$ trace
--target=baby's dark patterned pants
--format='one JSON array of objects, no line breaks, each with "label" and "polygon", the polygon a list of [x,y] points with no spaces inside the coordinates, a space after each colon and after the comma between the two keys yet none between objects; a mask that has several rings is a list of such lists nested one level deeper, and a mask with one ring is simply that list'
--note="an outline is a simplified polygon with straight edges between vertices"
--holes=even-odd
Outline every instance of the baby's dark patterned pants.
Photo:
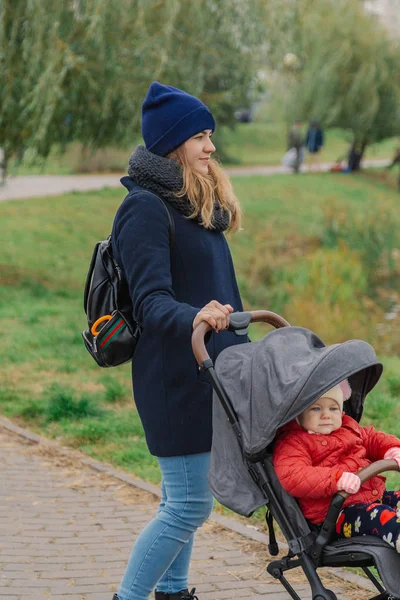
[{"label": "baby's dark patterned pants", "polygon": [[347,538],[365,535],[374,535],[381,538],[392,546],[400,553],[400,491],[385,491],[382,498],[374,503],[368,504],[360,503],[345,507],[340,513],[336,525],[336,532],[338,536]]}]

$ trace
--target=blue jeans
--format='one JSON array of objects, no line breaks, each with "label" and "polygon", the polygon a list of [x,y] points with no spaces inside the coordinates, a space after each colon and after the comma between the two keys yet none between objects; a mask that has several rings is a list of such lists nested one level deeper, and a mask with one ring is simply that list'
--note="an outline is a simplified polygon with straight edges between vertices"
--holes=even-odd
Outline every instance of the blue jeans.
[{"label": "blue jeans", "polygon": [[195,531],[203,524],[210,515],[213,505],[213,498],[209,488],[207,478],[210,462],[210,452],[191,455],[158,458],[162,476],[162,498],[156,515],[140,534],[133,548],[118,594],[120,600],[148,600],[149,596],[154,588],[162,592],[172,594],[188,588],[188,572]]}]

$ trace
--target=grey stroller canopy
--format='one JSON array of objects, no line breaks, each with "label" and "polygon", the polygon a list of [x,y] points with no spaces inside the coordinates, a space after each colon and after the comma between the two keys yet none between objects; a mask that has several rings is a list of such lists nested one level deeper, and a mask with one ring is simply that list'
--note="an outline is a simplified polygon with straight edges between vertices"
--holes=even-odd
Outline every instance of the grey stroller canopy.
[{"label": "grey stroller canopy", "polygon": [[345,412],[359,421],[362,415],[365,397],[378,381],[382,372],[382,368],[371,345],[361,340],[354,340],[327,346],[312,331],[299,327],[285,327],[270,332],[261,341],[227,347],[218,357],[215,366],[215,371],[235,410],[242,435],[242,444],[241,448],[218,398],[214,391],[213,412],[213,437],[209,482],[213,493],[220,503],[240,514],[248,516],[257,508],[265,504],[265,498],[249,473],[247,461],[255,461],[266,453],[279,428],[295,418],[321,396],[325,392],[344,379],[348,377],[353,393],[344,406]]}]

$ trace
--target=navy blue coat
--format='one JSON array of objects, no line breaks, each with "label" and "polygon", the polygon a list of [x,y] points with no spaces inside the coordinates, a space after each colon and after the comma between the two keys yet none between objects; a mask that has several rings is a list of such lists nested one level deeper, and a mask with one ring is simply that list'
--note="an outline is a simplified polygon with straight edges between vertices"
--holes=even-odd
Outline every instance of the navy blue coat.
[{"label": "navy blue coat", "polygon": [[307,132],[306,139],[306,144],[307,148],[310,153],[317,153],[321,148],[324,144],[324,136],[323,131],[319,128],[310,127]]},{"label": "navy blue coat", "polygon": [[[199,310],[211,300],[231,304],[235,311],[243,310],[229,248],[223,233],[205,229],[193,220],[189,220],[169,205],[175,225],[174,246],[170,248],[168,215],[160,200],[150,192],[140,187],[128,176],[121,180],[130,192],[116,213],[112,233],[113,251],[129,284],[134,314],[143,329],[132,363],[132,373],[135,402],[143,425],[149,450],[154,455],[162,457],[200,453],[210,450],[212,434],[212,388],[205,375],[199,372],[191,347],[192,323]],[[246,340],[227,331],[217,334],[213,332],[206,346],[213,360],[223,348]]]}]

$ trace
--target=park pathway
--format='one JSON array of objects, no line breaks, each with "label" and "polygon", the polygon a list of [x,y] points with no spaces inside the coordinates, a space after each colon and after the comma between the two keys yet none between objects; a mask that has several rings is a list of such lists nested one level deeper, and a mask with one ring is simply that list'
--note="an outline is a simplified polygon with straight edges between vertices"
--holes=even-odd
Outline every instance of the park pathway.
[{"label": "park pathway", "polygon": [[[4,185],[0,185],[0,201],[55,195],[76,191],[80,192],[101,189],[108,187],[113,188],[121,186],[119,179],[125,174],[121,174],[97,175],[38,175],[9,177]],[[232,177],[239,176],[246,176],[287,174],[291,175],[292,171],[282,166],[258,166],[254,167],[233,167],[225,169]],[[377,167],[386,165],[391,162],[387,159],[365,160],[362,165],[366,167],[372,166]],[[323,163],[320,171],[328,171],[333,163]],[[302,172],[309,172],[308,168],[304,167]]]},{"label": "park pathway", "polygon": [[[6,419],[0,417],[0,598],[11,600],[111,600],[123,573],[134,539],[155,512],[158,498],[152,491],[159,491],[156,487],[131,477],[123,472],[88,458],[81,453],[46,440],[19,428]],[[198,532],[191,567],[191,585],[196,586],[200,600],[289,600],[289,596],[282,587],[266,574],[265,567],[269,557],[265,544],[250,538],[267,537],[234,519],[223,517],[226,523],[231,521],[234,528],[242,528],[241,534],[219,523],[220,514],[215,516]],[[340,600],[359,600],[370,596],[366,588],[355,585],[361,579],[349,574],[352,584],[327,572],[325,582],[337,593]],[[290,577],[302,600],[310,600],[311,596],[300,572]]]}]

